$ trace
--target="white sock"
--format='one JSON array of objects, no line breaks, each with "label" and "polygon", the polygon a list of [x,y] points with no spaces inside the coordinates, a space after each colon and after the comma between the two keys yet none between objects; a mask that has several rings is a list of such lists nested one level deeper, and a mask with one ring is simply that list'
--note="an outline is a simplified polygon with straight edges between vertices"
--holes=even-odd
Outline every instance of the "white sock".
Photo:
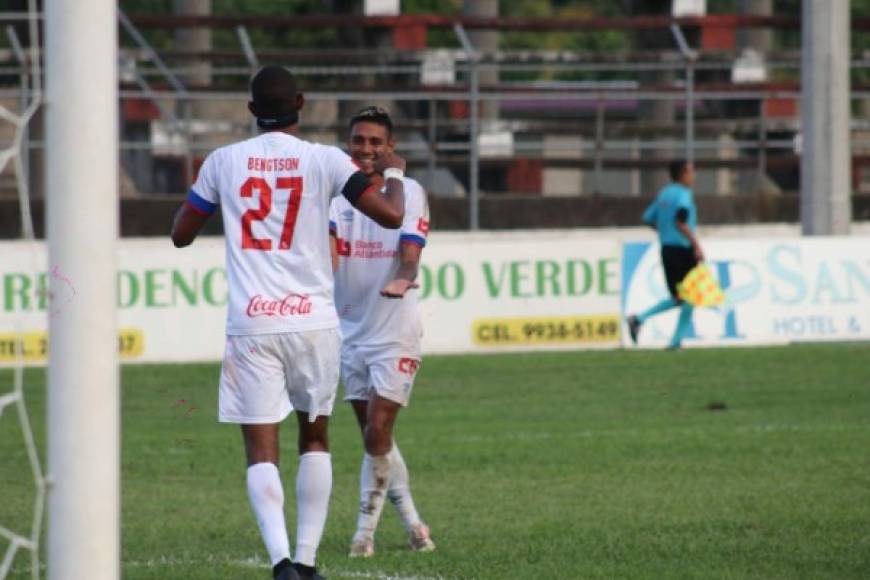
[{"label": "white sock", "polygon": [[302,455],[299,461],[296,484],[297,508],[297,539],[296,552],[294,561],[309,566],[314,566],[317,550],[325,527],[332,485],[332,474],[331,455],[326,452],[309,452]]},{"label": "white sock", "polygon": [[387,496],[396,509],[406,531],[410,531],[415,526],[421,523],[421,521],[410,492],[409,474],[404,460],[395,442],[390,452],[391,474]]},{"label": "white sock", "polygon": [[360,506],[356,535],[362,535],[373,536],[378,523],[383,506],[386,493],[389,486],[391,471],[390,454],[374,456],[366,453],[362,463],[360,481]]},{"label": "white sock", "polygon": [[249,499],[268,553],[273,566],[283,559],[290,557],[289,544],[284,515],[284,494],[279,472],[276,465],[269,463],[257,463],[247,468],[247,487]]}]

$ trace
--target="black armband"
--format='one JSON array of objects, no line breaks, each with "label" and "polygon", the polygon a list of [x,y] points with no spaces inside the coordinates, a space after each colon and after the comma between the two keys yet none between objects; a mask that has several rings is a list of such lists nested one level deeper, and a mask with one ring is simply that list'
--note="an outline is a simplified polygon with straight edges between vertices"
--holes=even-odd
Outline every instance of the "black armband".
[{"label": "black armband", "polygon": [[360,196],[372,185],[370,181],[362,171],[358,171],[351,175],[342,189],[342,195],[355,207]]},{"label": "black armband", "polygon": [[688,209],[684,208],[679,208],[676,214],[676,221],[679,223],[685,223],[688,221],[689,213]]}]

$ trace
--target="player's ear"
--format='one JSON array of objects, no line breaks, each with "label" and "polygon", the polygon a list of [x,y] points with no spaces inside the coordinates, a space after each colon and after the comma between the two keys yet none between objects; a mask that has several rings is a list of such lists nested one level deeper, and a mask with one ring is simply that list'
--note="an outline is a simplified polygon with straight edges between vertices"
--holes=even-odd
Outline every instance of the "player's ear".
[{"label": "player's ear", "polygon": [[304,105],[304,96],[301,92],[296,94],[296,109],[297,111],[301,111]]},{"label": "player's ear", "polygon": [[256,106],[254,102],[253,101],[249,101],[247,105],[249,111],[253,116],[257,117]]}]

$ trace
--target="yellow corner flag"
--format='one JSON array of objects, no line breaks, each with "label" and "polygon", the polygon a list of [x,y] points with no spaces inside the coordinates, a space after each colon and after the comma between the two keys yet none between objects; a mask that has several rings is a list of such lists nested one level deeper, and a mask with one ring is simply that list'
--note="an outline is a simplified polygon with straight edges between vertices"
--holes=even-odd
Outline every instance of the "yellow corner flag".
[{"label": "yellow corner flag", "polygon": [[707,264],[702,262],[692,269],[677,286],[678,296],[687,303],[697,307],[710,307],[722,305],[725,301],[725,294],[713,276]]}]

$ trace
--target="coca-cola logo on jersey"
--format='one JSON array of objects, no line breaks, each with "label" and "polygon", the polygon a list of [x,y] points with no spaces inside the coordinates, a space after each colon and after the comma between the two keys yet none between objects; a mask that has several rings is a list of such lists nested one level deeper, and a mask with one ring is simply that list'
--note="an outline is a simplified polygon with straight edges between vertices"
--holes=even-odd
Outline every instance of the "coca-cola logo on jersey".
[{"label": "coca-cola logo on jersey", "polygon": [[264,297],[258,294],[252,297],[247,307],[246,311],[247,317],[274,316],[284,317],[291,316],[304,316],[310,314],[312,310],[312,304],[308,295],[304,295],[296,294],[291,292],[281,299],[275,299]]}]

